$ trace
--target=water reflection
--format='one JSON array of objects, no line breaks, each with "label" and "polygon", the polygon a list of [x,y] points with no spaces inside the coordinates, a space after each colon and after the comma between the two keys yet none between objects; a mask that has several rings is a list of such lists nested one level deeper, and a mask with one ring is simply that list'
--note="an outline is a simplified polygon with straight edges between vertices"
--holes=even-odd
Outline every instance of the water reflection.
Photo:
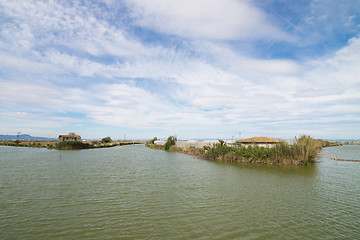
[{"label": "water reflection", "polygon": [[265,173],[269,173],[279,175],[279,176],[284,175],[282,176],[291,175],[297,175],[310,178],[312,177],[316,177],[317,171],[317,164],[313,164],[310,166],[287,166],[265,165],[260,165],[242,164],[234,163],[218,162],[216,163],[227,165],[229,165],[236,168],[245,169],[251,171],[261,171]]},{"label": "water reflection", "polygon": [[360,206],[358,201],[360,164],[335,162],[326,157],[327,151],[337,151],[337,147],[324,151],[317,164],[307,167],[253,165],[213,162],[199,159],[182,154],[153,150],[140,146],[124,146],[106,149],[96,149],[76,151],[58,151],[54,150],[0,147],[0,235],[0,239],[81,238],[166,239],[249,239],[257,238],[276,239],[359,238],[357,227],[360,223],[357,213]]}]

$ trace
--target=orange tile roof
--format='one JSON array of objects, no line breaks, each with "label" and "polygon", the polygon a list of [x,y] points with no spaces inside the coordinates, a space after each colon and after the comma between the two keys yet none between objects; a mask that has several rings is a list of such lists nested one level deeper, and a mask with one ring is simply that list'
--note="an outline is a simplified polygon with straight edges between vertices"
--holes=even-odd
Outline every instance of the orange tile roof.
[{"label": "orange tile roof", "polygon": [[283,141],[277,139],[261,136],[256,136],[258,137],[254,137],[245,139],[238,140],[235,142],[240,143],[279,143]]}]

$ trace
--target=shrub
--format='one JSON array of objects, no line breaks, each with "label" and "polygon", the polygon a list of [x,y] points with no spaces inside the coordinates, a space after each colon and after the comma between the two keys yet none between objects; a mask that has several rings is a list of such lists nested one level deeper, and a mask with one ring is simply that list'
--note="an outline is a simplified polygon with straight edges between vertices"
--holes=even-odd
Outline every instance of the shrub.
[{"label": "shrub", "polygon": [[175,136],[169,136],[167,141],[164,146],[165,151],[166,150],[169,150],[172,145],[173,147],[176,143],[177,139]]},{"label": "shrub", "polygon": [[153,139],[149,141],[150,144],[154,144],[156,140],[157,141],[158,140],[157,137],[154,137]]},{"label": "shrub", "polygon": [[101,141],[105,143],[113,142],[111,141],[113,140],[109,137],[104,137],[104,139],[103,137]]},{"label": "shrub", "polygon": [[307,165],[313,163],[316,159],[316,157],[323,147],[330,146],[333,144],[322,140],[313,139],[308,136],[302,136],[292,145],[282,142],[271,148],[267,147],[251,146],[246,147],[242,146],[236,147],[228,147],[220,143],[207,150],[205,157],[206,159],[220,161],[243,162],[249,162],[272,164],[299,165]]},{"label": "shrub", "polygon": [[69,150],[82,149],[86,149],[90,147],[90,146],[88,143],[84,143],[79,141],[64,141],[56,144],[55,148],[61,150]]}]

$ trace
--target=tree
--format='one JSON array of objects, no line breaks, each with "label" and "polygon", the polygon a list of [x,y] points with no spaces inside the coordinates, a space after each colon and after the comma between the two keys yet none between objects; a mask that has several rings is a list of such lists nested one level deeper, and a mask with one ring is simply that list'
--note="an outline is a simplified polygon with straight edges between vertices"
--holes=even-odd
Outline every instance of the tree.
[{"label": "tree", "polygon": [[113,140],[109,137],[104,137],[103,139],[102,137],[102,142],[107,143],[112,141]]},{"label": "tree", "polygon": [[220,146],[222,146],[226,145],[226,142],[223,140],[218,139]]},{"label": "tree", "polygon": [[169,136],[167,142],[165,144],[165,150],[169,150],[172,145],[173,147],[176,143],[177,139],[175,136]]},{"label": "tree", "polygon": [[69,135],[76,135],[75,132],[70,132]]},{"label": "tree", "polygon": [[158,140],[157,137],[154,137],[151,141],[150,139],[150,143],[153,144],[154,144],[154,142]]}]

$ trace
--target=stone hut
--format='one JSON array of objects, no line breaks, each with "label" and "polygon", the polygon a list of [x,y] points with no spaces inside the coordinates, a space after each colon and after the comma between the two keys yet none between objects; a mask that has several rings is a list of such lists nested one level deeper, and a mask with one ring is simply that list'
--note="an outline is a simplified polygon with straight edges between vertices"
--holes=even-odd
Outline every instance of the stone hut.
[{"label": "stone hut", "polygon": [[66,141],[81,141],[81,136],[79,135],[59,135],[58,140],[59,142]]},{"label": "stone hut", "polygon": [[245,139],[237,140],[236,143],[238,143],[242,144],[246,146],[254,146],[267,147],[271,147],[282,142],[284,141],[282,141],[277,139],[261,136],[256,136],[258,137],[254,137]]}]

